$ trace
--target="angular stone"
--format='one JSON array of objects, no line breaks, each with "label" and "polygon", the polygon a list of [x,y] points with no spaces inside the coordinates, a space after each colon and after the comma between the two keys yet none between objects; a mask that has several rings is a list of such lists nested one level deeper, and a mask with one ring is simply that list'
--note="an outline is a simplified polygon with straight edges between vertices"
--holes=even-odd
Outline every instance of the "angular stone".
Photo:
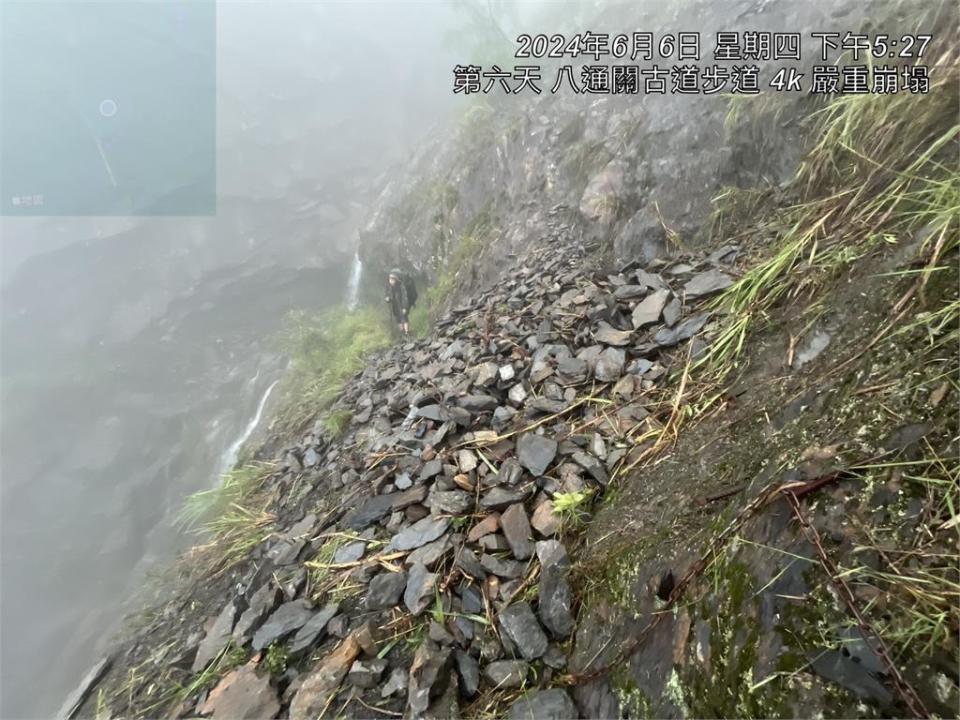
[{"label": "angular stone", "polygon": [[519,560],[527,560],[533,553],[533,544],[531,540],[532,530],[525,510],[522,504],[518,503],[509,507],[501,516],[500,523],[505,537],[515,558]]},{"label": "angular stone", "polygon": [[381,495],[372,497],[368,500],[358,509],[346,517],[342,522],[347,528],[359,531],[377,522],[391,512],[392,508],[393,496],[389,495]]},{"label": "angular stone", "polygon": [[674,297],[664,306],[662,314],[664,323],[671,328],[677,323],[681,316],[682,312],[682,304],[679,298]]},{"label": "angular stone", "polygon": [[555,440],[533,433],[527,433],[519,437],[516,447],[517,460],[535,476],[542,476],[556,455],[558,446]]},{"label": "angular stone", "polygon": [[642,297],[647,291],[647,287],[643,285],[624,285],[616,288],[614,292],[614,297],[618,300],[628,300]]},{"label": "angular stone", "polygon": [[484,605],[482,597],[479,591],[474,586],[466,585],[461,587],[460,594],[462,607],[464,612],[472,614],[482,614],[484,611]]},{"label": "angular stone", "polygon": [[499,527],[500,516],[499,513],[493,512],[485,517],[479,522],[471,528],[467,536],[467,541],[473,543],[485,535],[496,532]]},{"label": "angular stone", "polygon": [[560,528],[561,523],[560,518],[553,510],[553,503],[549,499],[539,504],[532,515],[531,524],[536,531],[541,535],[546,537],[554,535]]},{"label": "angular stone", "polygon": [[304,681],[291,702],[289,714],[290,720],[312,720],[322,715],[328,708],[328,702],[339,687],[361,650],[361,646],[356,637],[350,635],[329,655],[328,655]]},{"label": "angular stone", "polygon": [[449,518],[424,517],[399,533],[395,535],[387,547],[385,552],[411,550],[438,539],[448,528],[451,522]]},{"label": "angular stone", "polygon": [[425,463],[419,474],[419,480],[423,482],[432,478],[442,473],[443,465],[441,458],[435,458]]},{"label": "angular stone", "polygon": [[402,667],[395,667],[391,672],[390,676],[387,681],[383,686],[380,694],[383,699],[391,696],[400,692],[406,692],[408,684],[408,674],[406,669]]},{"label": "angular stone", "polygon": [[291,655],[301,653],[317,642],[322,640],[325,634],[328,623],[334,618],[339,610],[339,603],[335,601],[329,603],[311,617],[295,634],[289,645],[289,651]]},{"label": "angular stone", "polygon": [[565,690],[558,688],[552,688],[533,692],[515,701],[511,706],[508,716],[509,720],[569,720],[580,717],[577,708]]},{"label": "angular stone", "polygon": [[443,694],[449,681],[448,671],[451,663],[452,653],[449,648],[441,648],[428,639],[417,648],[409,672],[408,695],[408,705],[413,717],[418,717],[427,711],[431,700]]},{"label": "angular stone", "polygon": [[597,341],[603,344],[612,346],[621,347],[629,344],[633,334],[633,331],[621,331],[616,329],[605,323],[601,323],[599,328],[595,331],[594,336]]},{"label": "angular stone", "polygon": [[499,368],[499,376],[502,381],[507,382],[515,378],[515,371],[512,365],[504,365]]},{"label": "angular stone", "polygon": [[262,650],[274,642],[282,639],[302,627],[313,615],[313,611],[308,601],[301,598],[281,605],[254,634],[252,644],[253,650]]},{"label": "angular stone", "polygon": [[483,554],[480,559],[480,563],[485,570],[493,574],[503,578],[516,578],[522,576],[524,569],[524,564],[516,561],[502,559],[492,555],[487,554]]},{"label": "angular stone", "polygon": [[481,497],[480,504],[482,508],[499,510],[503,509],[512,504],[523,501],[529,493],[528,490],[507,488],[498,486],[490,490]]},{"label": "angular stone", "polygon": [[604,467],[596,457],[581,451],[573,453],[572,458],[576,463],[582,467],[600,484],[605,485],[610,481]]},{"label": "angular stone", "polygon": [[416,412],[416,417],[424,418],[438,422],[444,422],[447,418],[443,408],[435,404],[431,404],[419,408]]},{"label": "angular stone", "polygon": [[434,590],[438,577],[435,573],[431,573],[421,564],[415,564],[410,569],[406,589],[404,593],[404,603],[412,615],[417,616],[424,612],[434,598]]},{"label": "angular stone", "polygon": [[634,308],[632,315],[632,323],[634,328],[638,329],[651,324],[656,323],[659,319],[669,297],[669,290],[657,290],[649,295]]},{"label": "angular stone", "polygon": [[367,689],[375,687],[379,682],[388,664],[387,660],[383,659],[375,658],[370,660],[356,660],[352,665],[347,676],[347,681],[353,685],[360,688]]},{"label": "angular stone", "polygon": [[255,592],[251,598],[248,608],[242,613],[233,631],[232,636],[238,645],[243,645],[251,633],[256,630],[274,609],[279,601],[281,593],[280,589],[275,586],[272,581],[268,581]]},{"label": "angular stone", "polygon": [[225,648],[230,640],[237,613],[236,605],[231,600],[222,610],[199,645],[192,668],[194,672],[199,672]]},{"label": "angular stone", "polygon": [[468,449],[462,449],[457,454],[457,461],[461,473],[468,473],[477,468],[478,462],[476,454],[472,451]]},{"label": "angular stone", "polygon": [[200,713],[218,720],[256,720],[275,717],[280,708],[276,690],[271,686],[269,673],[257,674],[256,663],[250,662],[226,674],[214,688],[199,709]]},{"label": "angular stone", "polygon": [[527,396],[527,392],[521,383],[514,384],[508,392],[508,400],[516,406],[522,405]]},{"label": "angular stone", "polygon": [[369,584],[365,604],[367,610],[376,610],[387,609],[395,606],[406,588],[408,579],[406,572],[383,572],[372,579]]},{"label": "angular stone", "polygon": [[526,660],[534,660],[542,656],[548,648],[548,640],[528,603],[524,602],[519,602],[513,604],[501,611],[499,618],[501,628]]},{"label": "angular stone", "polygon": [[730,276],[716,269],[712,269],[696,275],[686,283],[683,290],[684,294],[687,298],[695,298],[710,294],[726,288],[732,285],[734,281]]},{"label": "angular stone", "polygon": [[661,328],[654,336],[654,342],[661,346],[668,347],[688,339],[700,331],[710,317],[710,313],[701,313],[690,317],[682,321],[675,328]]},{"label": "angular stone", "polygon": [[607,347],[600,355],[597,362],[594,373],[597,380],[603,382],[614,382],[619,379],[623,372],[625,361],[625,355],[624,351],[613,347]]},{"label": "angular stone", "polygon": [[512,408],[506,406],[502,406],[497,408],[494,412],[492,420],[492,426],[497,430],[501,430],[509,424],[517,413],[517,411]]},{"label": "angular stone", "polygon": [[571,611],[572,593],[567,577],[569,566],[564,554],[564,558],[542,566],[539,586],[538,611],[543,624],[556,639],[564,639],[572,633],[574,628],[574,619]]},{"label": "angular stone", "polygon": [[447,514],[460,515],[465,513],[472,508],[474,501],[474,497],[463,490],[441,491],[434,489],[431,493],[425,504],[436,514]]},{"label": "angular stone", "polygon": [[361,541],[348,543],[338,548],[334,553],[333,562],[336,564],[345,564],[355,562],[359,560],[363,557],[366,547],[366,543]]},{"label": "angular stone", "polygon": [[497,377],[499,369],[495,363],[487,361],[475,367],[476,373],[476,377],[474,381],[477,385],[484,386],[490,385],[494,383]]},{"label": "angular stone", "polygon": [[589,367],[586,361],[580,358],[572,357],[566,357],[558,361],[557,370],[559,377],[563,384],[578,384],[586,379]]},{"label": "angular stone", "polygon": [[407,557],[407,562],[412,565],[418,563],[423,565],[428,568],[432,568],[442,557],[452,550],[452,546],[450,541],[449,536],[444,536],[413,551]]},{"label": "angular stone", "polygon": [[469,411],[474,413],[490,411],[494,410],[499,404],[498,400],[490,395],[482,394],[472,394],[460,398],[458,402],[461,407]]},{"label": "angular stone", "polygon": [[464,695],[468,697],[473,697],[476,693],[479,686],[480,674],[479,665],[476,659],[462,650],[458,649],[454,652],[458,672],[460,679],[460,687]]},{"label": "angular stone", "polygon": [[484,673],[497,689],[508,689],[520,687],[524,684],[529,670],[529,664],[522,660],[500,660],[488,664],[484,669]]},{"label": "angular stone", "polygon": [[516,458],[512,457],[503,461],[496,476],[498,484],[503,484],[509,486],[515,486],[523,475],[523,469],[519,462]]},{"label": "angular stone", "polygon": [[423,502],[426,498],[428,491],[427,485],[419,485],[409,488],[401,492],[393,494],[392,510],[400,510],[414,504]]}]

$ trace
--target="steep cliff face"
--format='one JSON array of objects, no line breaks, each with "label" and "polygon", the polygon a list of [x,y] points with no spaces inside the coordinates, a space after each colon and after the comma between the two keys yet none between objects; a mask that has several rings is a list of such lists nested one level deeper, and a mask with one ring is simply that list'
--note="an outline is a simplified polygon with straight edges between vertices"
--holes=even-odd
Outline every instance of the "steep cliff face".
[{"label": "steep cliff face", "polygon": [[[574,209],[578,230],[588,237],[602,240],[604,255],[619,262],[639,257],[647,261],[664,255],[668,246],[696,247],[706,241],[712,199],[725,187],[774,189],[792,178],[804,151],[801,121],[811,107],[808,93],[766,93],[760,96],[719,93],[711,95],[655,94],[632,96],[575,94],[566,87],[552,95],[549,91],[557,68],[544,66],[545,91],[539,96],[506,97],[495,92],[463,101],[464,111],[456,132],[420,147],[384,189],[361,233],[361,253],[372,276],[395,264],[405,264],[432,281],[463,237],[482,235],[482,250],[469,271],[488,279],[523,247],[553,205],[562,204]],[[866,7],[856,3],[758,3],[748,0],[720,5],[701,1],[653,6],[627,4],[609,8],[598,16],[596,30],[614,34],[636,28],[700,32],[703,57],[709,59],[717,31],[733,27],[798,32],[803,36],[802,61],[796,67],[809,78],[810,67],[821,50],[809,34],[839,22],[859,27],[868,13]],[[761,78],[771,79],[783,62],[759,62]],[[874,17],[897,16],[888,3],[877,3],[869,9]]]}]

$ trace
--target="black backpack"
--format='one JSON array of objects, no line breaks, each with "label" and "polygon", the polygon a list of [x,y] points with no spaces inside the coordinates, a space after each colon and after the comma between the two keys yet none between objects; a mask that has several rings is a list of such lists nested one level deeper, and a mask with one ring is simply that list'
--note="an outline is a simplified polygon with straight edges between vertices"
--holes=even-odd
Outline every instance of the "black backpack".
[{"label": "black backpack", "polygon": [[405,272],[402,276],[402,281],[406,290],[408,302],[410,307],[414,306],[418,297],[416,286],[412,277]]}]

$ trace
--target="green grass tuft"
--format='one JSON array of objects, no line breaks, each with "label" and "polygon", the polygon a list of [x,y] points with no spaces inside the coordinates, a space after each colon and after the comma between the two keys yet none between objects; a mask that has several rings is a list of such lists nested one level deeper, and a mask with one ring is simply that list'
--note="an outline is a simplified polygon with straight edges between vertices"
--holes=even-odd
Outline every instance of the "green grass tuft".
[{"label": "green grass tuft", "polygon": [[363,307],[353,311],[335,308],[318,315],[296,312],[290,314],[281,335],[282,348],[291,356],[292,368],[284,382],[283,399],[275,421],[279,430],[290,433],[300,431],[336,398],[348,378],[363,367],[365,358],[372,352],[386,347],[390,342],[390,331],[385,314],[378,309]]}]

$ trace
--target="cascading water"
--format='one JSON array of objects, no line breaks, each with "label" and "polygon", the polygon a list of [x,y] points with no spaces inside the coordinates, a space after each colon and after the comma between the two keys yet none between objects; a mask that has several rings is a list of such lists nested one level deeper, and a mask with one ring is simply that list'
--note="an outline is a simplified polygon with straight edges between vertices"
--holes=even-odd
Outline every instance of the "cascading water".
[{"label": "cascading water", "polygon": [[350,277],[348,282],[346,303],[349,310],[355,309],[359,301],[359,290],[362,273],[362,262],[358,254],[355,254]]},{"label": "cascading water", "polygon": [[250,437],[257,427],[262,417],[263,411],[272,391],[280,380],[274,380],[268,387],[261,398],[254,416],[248,423],[242,434],[230,445],[221,458],[217,475],[218,480],[233,468],[236,463],[240,451],[243,445]]}]

